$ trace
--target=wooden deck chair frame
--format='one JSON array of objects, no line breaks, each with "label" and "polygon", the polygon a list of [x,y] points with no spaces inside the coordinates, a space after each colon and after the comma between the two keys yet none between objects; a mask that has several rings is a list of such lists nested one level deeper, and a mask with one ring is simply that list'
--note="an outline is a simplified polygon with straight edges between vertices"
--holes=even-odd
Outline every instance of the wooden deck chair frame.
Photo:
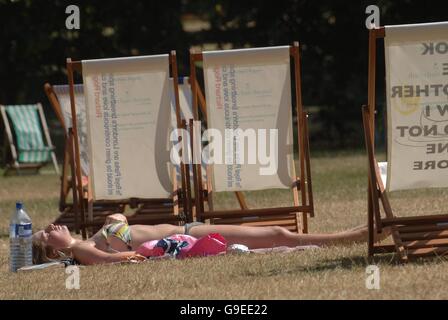
[{"label": "wooden deck chair frame", "polygon": [[[310,164],[308,128],[307,123],[308,115],[303,111],[301,91],[301,78],[300,51],[298,42],[294,42],[289,51],[290,55],[294,63],[294,71],[293,69],[295,87],[297,120],[297,133],[298,137],[300,177],[296,177],[295,181],[291,187],[293,195],[294,206],[284,207],[250,209],[246,204],[244,196],[242,192],[235,192],[241,209],[227,210],[214,210],[213,205],[213,196],[211,188],[211,182],[207,181],[210,188],[205,202],[205,195],[206,191],[203,188],[200,165],[193,165],[194,183],[195,202],[196,219],[200,221],[204,221],[208,219],[213,223],[234,224],[244,224],[257,226],[276,225],[283,225],[293,231],[300,233],[308,233],[308,214],[314,218],[314,211]],[[197,81],[196,70],[196,62],[203,61],[203,55],[192,50],[190,53],[190,75],[192,82],[194,120],[199,120],[198,101],[204,100],[203,104],[206,106],[205,96],[201,91]],[[295,221],[292,226],[286,223],[291,220]],[[207,111],[202,109],[203,116],[206,117]],[[205,203],[208,205],[207,211],[204,205]],[[193,135],[193,131],[191,130],[190,135]],[[246,218],[252,218],[250,221]]]},{"label": "wooden deck chair frame", "polygon": [[[191,221],[190,209],[189,206],[191,202],[190,198],[190,193],[187,188],[188,180],[187,173],[188,169],[187,164],[181,163],[181,186],[178,186],[177,179],[173,179],[173,197],[168,199],[164,198],[143,199],[135,198],[119,200],[112,200],[112,202],[117,202],[134,206],[138,204],[152,204],[154,209],[142,214],[133,215],[127,217],[130,224],[147,224],[170,223],[182,223]],[[83,237],[85,236],[87,228],[100,226],[104,221],[94,221],[92,207],[93,200],[90,183],[89,182],[87,198],[88,196],[87,206],[84,205],[82,201],[78,201],[78,205],[76,211],[80,218],[79,223],[80,228],[83,232]],[[72,117],[74,165],[73,169],[76,174],[75,184],[77,192],[77,198],[81,200],[84,196],[84,191],[82,185],[82,180],[80,162],[78,131],[76,117]],[[176,109],[177,124],[179,128],[185,128],[185,120],[182,124],[180,113],[178,83],[178,76],[176,56],[176,51],[171,51],[169,58],[169,62],[172,76],[174,80],[174,86]],[[68,79],[70,90],[70,98],[72,115],[76,114],[74,87],[74,71],[82,75],[82,61],[73,61],[68,57],[67,62]],[[167,212],[165,204],[168,200],[172,205],[172,208]]]},{"label": "wooden deck chair frame", "polygon": [[[194,78],[197,97],[197,104],[201,111],[204,116],[202,120],[206,126],[207,122],[206,115],[207,115],[206,102],[204,94],[200,88],[197,78]],[[212,189],[212,185],[210,179],[207,178],[210,175],[209,170],[206,169],[205,176],[206,176],[206,181],[201,181],[203,190],[202,189],[202,193],[203,199],[199,200],[210,204],[210,206],[212,202],[212,198],[209,199],[209,195],[212,195],[213,190]],[[248,208],[246,203],[245,198],[243,193],[239,191],[235,191],[234,193],[239,205],[242,210],[247,210]],[[193,216],[193,220],[197,219],[196,218],[196,213],[194,210],[192,214]],[[190,131],[190,136],[192,136],[191,127],[192,129],[192,123],[189,123]],[[191,88],[193,88],[190,77],[189,81]],[[195,203],[195,198],[192,198],[192,202]],[[193,165],[193,170],[198,170],[194,167]],[[192,110],[192,111],[194,115],[194,110]],[[192,120],[191,118],[187,120]]]},{"label": "wooden deck chair frame", "polygon": [[[66,124],[63,114],[62,107],[57,94],[51,84],[47,83],[44,86],[44,90],[57,117],[64,132],[64,150],[61,177],[59,206],[59,210],[61,214],[54,222],[56,224],[63,224],[70,228],[68,229],[74,229],[78,234],[79,230],[79,225],[76,218],[74,207],[75,207],[74,198],[73,199],[73,203],[69,203],[68,199],[70,192],[74,185],[72,178],[74,179],[75,175],[75,171],[72,171],[72,167],[73,143],[73,130],[70,130],[72,124]],[[124,212],[125,205],[120,203],[112,203],[105,201],[96,201],[93,207],[95,211],[94,215],[104,216],[112,212]],[[82,201],[87,201],[86,196]],[[67,84],[67,94],[69,89]]]},{"label": "wooden deck chair frame", "polygon": [[[11,162],[6,164],[6,170],[3,172],[6,177],[10,172],[15,170],[16,174],[21,175],[23,171],[29,171],[31,170],[37,173],[41,167],[43,167],[48,162],[30,163],[19,163],[18,158],[18,153],[16,147],[14,143],[14,138],[6,111],[5,105],[0,105],[0,111],[2,120],[5,130],[6,135],[5,136],[4,152],[5,162],[8,162],[6,158],[6,149],[7,149],[6,145],[10,145],[9,146],[11,157]],[[59,174],[59,169],[55,153],[53,144],[50,136],[48,127],[41,103],[37,103],[37,108],[45,140],[48,147],[51,148],[51,157],[52,161],[56,174]]]},{"label": "wooden deck chair frame", "polygon": [[[370,29],[369,34],[368,86],[368,105],[362,108],[365,141],[368,158],[368,176],[369,180],[368,191],[368,256],[372,258],[375,254],[396,252],[401,261],[406,262],[412,257],[418,257],[432,255],[441,255],[448,252],[448,214],[414,216],[406,217],[399,217],[395,216],[387,194],[381,178],[380,170],[375,155],[374,139],[375,135],[375,107],[376,97],[375,93],[377,41],[386,37],[385,27]],[[386,227],[390,227],[394,245],[383,245],[375,243],[375,232],[380,232]],[[383,209],[385,218],[381,214],[381,208]]]}]

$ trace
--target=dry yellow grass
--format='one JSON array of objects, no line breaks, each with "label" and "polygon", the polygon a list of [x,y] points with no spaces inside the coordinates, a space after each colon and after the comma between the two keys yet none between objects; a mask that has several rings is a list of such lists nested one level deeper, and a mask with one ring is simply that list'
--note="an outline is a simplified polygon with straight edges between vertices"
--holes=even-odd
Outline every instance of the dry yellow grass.
[{"label": "dry yellow grass", "polygon": [[[0,178],[0,299],[448,299],[448,293],[444,285],[448,279],[446,272],[448,262],[441,258],[416,261],[405,265],[397,264],[390,255],[374,260],[380,269],[381,290],[367,290],[365,286],[365,268],[369,263],[366,258],[366,246],[361,244],[337,248],[313,250],[284,254],[225,256],[191,259],[180,261],[173,260],[153,261],[137,265],[117,265],[81,267],[80,290],[66,290],[65,285],[66,274],[63,269],[38,271],[25,274],[13,274],[8,272],[8,243],[7,232],[9,218],[16,199],[23,199],[36,229],[46,225],[57,213],[59,179],[54,174],[30,177]],[[310,221],[310,232],[333,232],[353,227],[366,222],[366,161],[363,154],[315,157],[312,162],[316,217]],[[412,214],[416,209],[428,213],[442,212],[446,208],[447,190],[427,190],[422,197],[415,192],[397,193],[392,196],[393,205],[401,215]],[[273,191],[260,194],[251,194],[250,204],[261,206],[274,203],[280,204],[290,200],[288,192]],[[223,195],[218,199],[222,208],[236,205],[232,195]]]}]

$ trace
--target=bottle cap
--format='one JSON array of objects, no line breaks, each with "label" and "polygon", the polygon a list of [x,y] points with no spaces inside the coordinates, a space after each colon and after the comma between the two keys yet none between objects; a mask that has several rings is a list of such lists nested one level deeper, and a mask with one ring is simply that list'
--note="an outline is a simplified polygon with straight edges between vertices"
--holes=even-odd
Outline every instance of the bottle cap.
[{"label": "bottle cap", "polygon": [[23,208],[23,203],[21,202],[16,202],[16,209],[18,210]]}]

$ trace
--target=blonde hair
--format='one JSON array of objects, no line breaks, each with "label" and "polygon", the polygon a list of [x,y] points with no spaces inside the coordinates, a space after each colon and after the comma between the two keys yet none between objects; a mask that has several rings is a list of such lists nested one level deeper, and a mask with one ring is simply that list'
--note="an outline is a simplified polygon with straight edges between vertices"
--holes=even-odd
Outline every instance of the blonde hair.
[{"label": "blonde hair", "polygon": [[[53,250],[52,246],[45,245],[42,241],[33,239],[32,245],[33,263],[34,264],[41,264],[49,262],[59,261],[64,259],[73,258],[71,251],[69,255],[67,255],[64,251],[60,250]],[[56,258],[50,258],[50,256],[56,252],[57,256]]]},{"label": "blonde hair", "polygon": [[48,257],[49,253],[49,250],[51,250],[51,248],[43,244],[41,241],[37,240],[33,240],[32,244],[33,264],[40,264],[52,261],[53,260]]}]

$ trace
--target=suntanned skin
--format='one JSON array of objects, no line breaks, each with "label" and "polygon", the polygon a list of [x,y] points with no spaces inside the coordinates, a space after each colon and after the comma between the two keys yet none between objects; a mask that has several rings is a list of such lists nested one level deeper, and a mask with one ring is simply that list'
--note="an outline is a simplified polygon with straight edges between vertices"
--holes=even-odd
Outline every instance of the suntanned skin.
[{"label": "suntanned skin", "polygon": [[[321,246],[340,245],[367,241],[367,227],[359,227],[343,232],[328,234],[299,234],[293,233],[282,227],[257,227],[226,225],[209,225],[205,224],[195,226],[190,229],[190,235],[196,238],[202,237],[212,233],[219,233],[227,240],[228,244],[243,244],[251,249],[281,246],[294,247],[300,245],[314,245]],[[129,258],[144,259],[133,251],[129,251],[126,244],[114,236],[109,236],[108,241],[111,247],[118,252],[108,252],[106,241],[100,231],[89,239],[83,241],[72,237],[66,226],[52,225],[38,232],[33,235],[34,239],[56,250],[70,250],[76,260],[85,265],[125,261]],[[144,242],[156,240],[176,234],[184,234],[184,227],[165,224],[151,226],[147,225],[130,225],[132,240],[131,244],[132,250],[136,250]],[[118,221],[128,222],[123,214],[114,214],[107,217],[106,224]],[[387,236],[384,233],[381,237]]]}]

